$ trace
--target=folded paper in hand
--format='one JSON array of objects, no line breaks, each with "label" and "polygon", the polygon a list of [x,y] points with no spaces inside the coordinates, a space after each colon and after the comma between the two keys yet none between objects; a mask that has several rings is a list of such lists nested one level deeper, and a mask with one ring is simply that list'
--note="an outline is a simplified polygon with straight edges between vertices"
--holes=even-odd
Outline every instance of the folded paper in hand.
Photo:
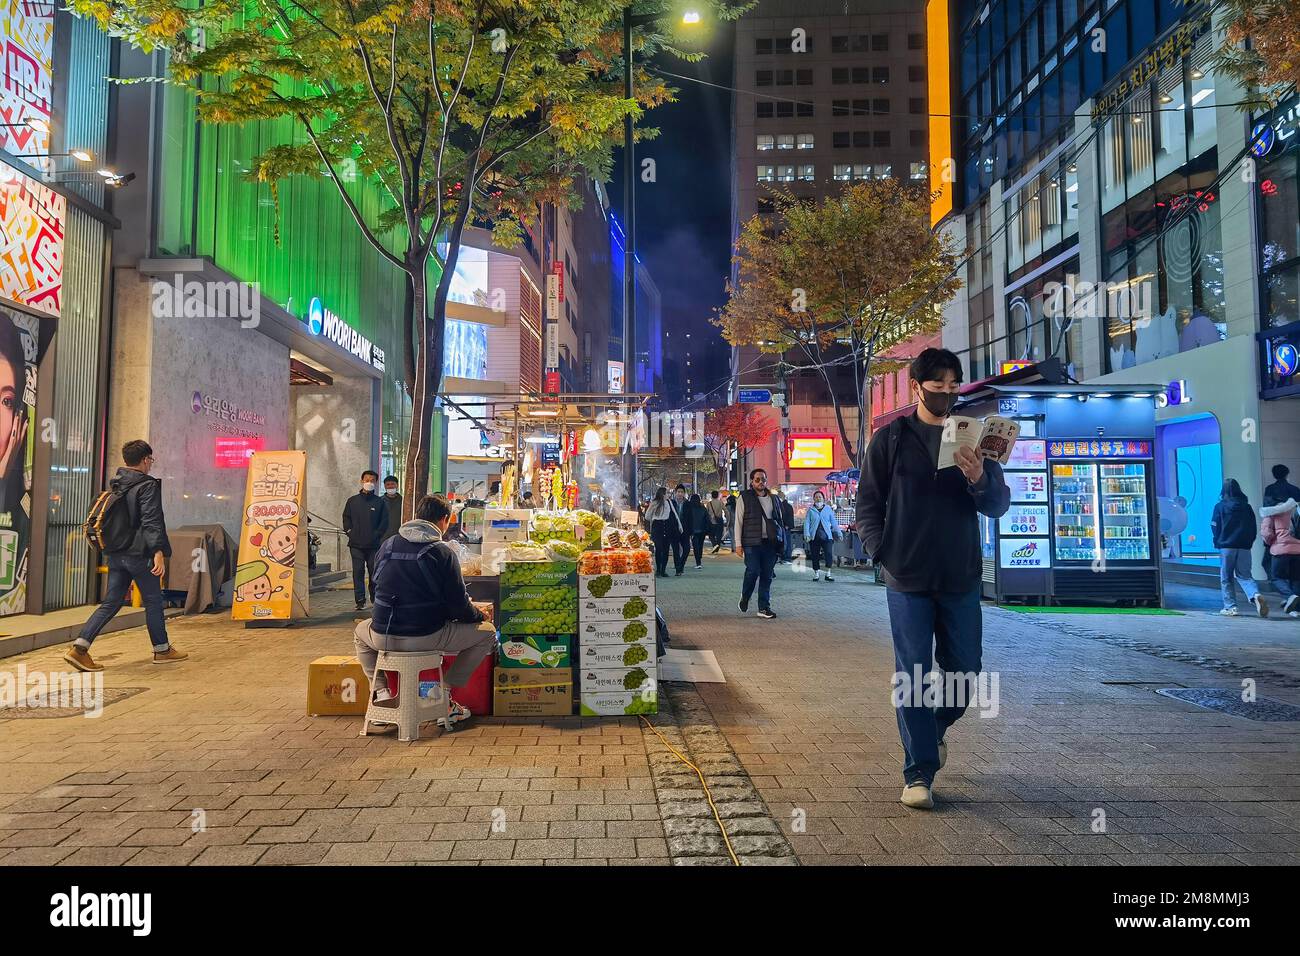
[{"label": "folded paper in hand", "polygon": [[951,416],[945,421],[938,462],[938,469],[956,466],[955,453],[958,447],[973,448],[982,458],[996,460],[1003,465],[1008,461],[1020,431],[1020,425],[1015,421],[999,416],[990,416],[981,423],[979,419],[962,416]]}]

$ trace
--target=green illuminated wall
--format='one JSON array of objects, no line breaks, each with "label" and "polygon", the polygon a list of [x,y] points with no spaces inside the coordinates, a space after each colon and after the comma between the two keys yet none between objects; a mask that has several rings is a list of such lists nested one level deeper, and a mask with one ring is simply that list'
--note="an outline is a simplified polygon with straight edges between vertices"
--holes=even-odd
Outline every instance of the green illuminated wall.
[{"label": "green illuminated wall", "polygon": [[[403,360],[400,316],[404,300],[403,274],[380,256],[362,235],[330,180],[295,177],[279,185],[279,241],[274,240],[277,214],[270,188],[244,179],[254,157],[270,145],[292,141],[295,123],[287,119],[246,124],[238,127],[201,124],[196,119],[194,94],[167,86],[164,97],[156,234],[157,256],[203,256],[241,280],[259,282],[261,293],[301,319],[313,295],[385,351],[387,369],[382,386],[381,470],[401,474],[409,428],[410,405],[401,387]],[[374,183],[357,180],[349,193],[371,223],[388,199]],[[441,488],[440,455],[433,458],[432,487]],[[394,252],[402,239],[392,232],[383,238]],[[437,266],[430,260],[430,282],[438,281]]]}]

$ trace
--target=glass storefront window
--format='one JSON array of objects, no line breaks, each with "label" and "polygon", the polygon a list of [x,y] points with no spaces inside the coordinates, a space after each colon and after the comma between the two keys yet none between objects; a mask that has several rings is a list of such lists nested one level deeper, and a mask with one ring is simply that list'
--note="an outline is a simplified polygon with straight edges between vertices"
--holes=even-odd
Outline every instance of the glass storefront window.
[{"label": "glass storefront window", "polygon": [[1148,87],[1129,99],[1126,105],[1123,125],[1126,140],[1125,159],[1125,175],[1127,192],[1131,195],[1134,191],[1151,186],[1154,182],[1154,170],[1152,140],[1151,95]]},{"label": "glass storefront window", "polygon": [[1121,204],[1125,199],[1123,141],[1120,126],[1123,117],[1116,115],[1105,120],[1101,133],[1099,162],[1101,175],[1101,211],[1105,213]]},{"label": "glass storefront window", "polygon": [[1159,141],[1155,154],[1155,173],[1157,178],[1161,178],[1175,171],[1185,163],[1187,158],[1187,145],[1186,126],[1187,116],[1183,69],[1174,69],[1161,74],[1158,84],[1157,108]]},{"label": "glass storefront window", "polygon": [[1201,40],[1190,60],[1188,74],[1192,132],[1189,147],[1189,158],[1194,159],[1217,144],[1217,113],[1214,79],[1208,64],[1212,50],[1205,37]]}]

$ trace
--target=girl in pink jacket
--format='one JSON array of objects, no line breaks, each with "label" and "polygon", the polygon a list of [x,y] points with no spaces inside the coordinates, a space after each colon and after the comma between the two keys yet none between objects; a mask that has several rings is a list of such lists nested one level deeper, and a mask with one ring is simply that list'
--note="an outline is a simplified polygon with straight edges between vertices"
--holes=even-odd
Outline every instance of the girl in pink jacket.
[{"label": "girl in pink jacket", "polygon": [[1292,498],[1282,503],[1261,508],[1261,534],[1272,556],[1272,583],[1284,600],[1282,611],[1293,618],[1300,618],[1300,597],[1297,593],[1300,589],[1300,539],[1293,531],[1293,519],[1300,505]]}]

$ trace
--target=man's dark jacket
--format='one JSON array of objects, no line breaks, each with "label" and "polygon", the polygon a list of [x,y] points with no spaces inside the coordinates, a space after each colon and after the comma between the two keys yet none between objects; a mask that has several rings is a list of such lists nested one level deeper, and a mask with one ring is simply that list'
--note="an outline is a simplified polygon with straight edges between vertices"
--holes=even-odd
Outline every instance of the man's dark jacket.
[{"label": "man's dark jacket", "polygon": [[855,524],[864,550],[884,571],[882,578],[891,589],[908,592],[932,591],[964,592],[976,587],[982,573],[982,553],[977,512],[997,519],[1009,509],[1010,495],[999,464],[988,459],[983,462],[984,476],[972,487],[957,466],[937,470],[937,461],[927,444],[916,415],[898,418],[872,437],[857,492]]},{"label": "man's dark jacket", "polygon": [[1265,487],[1263,495],[1263,503],[1265,507],[1283,503],[1291,499],[1300,500],[1300,489],[1285,479],[1280,479]]},{"label": "man's dark jacket", "polygon": [[411,636],[430,634],[440,629],[449,621],[480,622],[486,618],[470,601],[455,550],[444,542],[436,526],[429,522],[416,519],[401,525],[397,534],[387,539],[380,548],[376,558],[374,610],[372,618],[372,630],[375,635]]},{"label": "man's dark jacket", "polygon": [[161,482],[135,469],[119,467],[115,476],[110,481],[110,488],[119,493],[125,493],[128,507],[136,530],[132,545],[120,554],[151,557],[160,551],[168,558],[172,552],[166,530],[161,495]]},{"label": "man's dark jacket", "polygon": [[382,537],[383,541],[396,534],[401,524],[402,498],[400,494],[389,496],[385,493],[383,497],[387,511],[387,527]]},{"label": "man's dark jacket", "polygon": [[378,548],[382,541],[388,526],[388,509],[383,498],[373,493],[360,492],[347,499],[343,514],[343,531],[347,534],[349,547],[365,550]]}]

